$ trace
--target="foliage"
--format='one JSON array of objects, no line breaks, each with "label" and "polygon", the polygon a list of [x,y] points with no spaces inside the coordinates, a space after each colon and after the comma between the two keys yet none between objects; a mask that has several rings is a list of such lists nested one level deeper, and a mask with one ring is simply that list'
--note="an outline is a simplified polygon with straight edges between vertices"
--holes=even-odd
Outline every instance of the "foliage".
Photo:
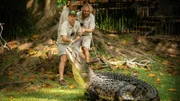
[{"label": "foliage", "polygon": [[37,4],[39,0],[34,0],[34,4]]},{"label": "foliage", "polygon": [[96,26],[99,28],[109,32],[120,32],[118,31],[122,32],[127,28],[131,28],[135,26],[135,22],[134,22],[133,18],[130,18],[126,17],[125,13],[124,15],[116,16],[112,15],[112,11],[111,14],[108,14],[108,12],[100,11],[99,10],[96,18]]},{"label": "foliage", "polygon": [[[57,6],[58,8],[62,8],[66,3],[67,5],[68,0],[57,0]],[[37,4],[39,0],[34,0],[34,4]]]},{"label": "foliage", "polygon": [[13,0],[3,0],[2,2],[1,0],[0,7],[1,7],[0,12],[0,22],[5,23],[4,27],[3,34],[6,39],[12,39],[26,35],[27,35],[33,31],[33,26],[34,22],[33,24],[34,19],[33,18],[29,12],[26,8],[27,0],[17,0],[19,1]]},{"label": "foliage", "polygon": [[59,8],[63,7],[63,5],[67,4],[68,0],[57,0],[57,4]]}]

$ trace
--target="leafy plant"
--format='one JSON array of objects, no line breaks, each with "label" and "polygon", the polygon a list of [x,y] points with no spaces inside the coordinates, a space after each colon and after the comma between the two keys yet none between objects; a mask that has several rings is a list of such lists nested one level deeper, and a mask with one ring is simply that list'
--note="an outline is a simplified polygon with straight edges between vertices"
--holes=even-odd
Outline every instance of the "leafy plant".
[{"label": "leafy plant", "polygon": [[57,5],[59,8],[63,7],[63,5],[67,4],[68,0],[57,0]]},{"label": "leafy plant", "polygon": [[129,28],[133,27],[135,22],[134,23],[133,18],[129,18],[125,16],[127,15],[124,14],[120,16],[116,15],[108,14],[108,13],[100,10],[97,15],[96,20],[96,27],[97,27],[103,30],[110,32],[117,32],[121,31],[120,32],[124,31],[125,28]]},{"label": "leafy plant", "polygon": [[34,4],[37,4],[39,0],[34,0]]}]

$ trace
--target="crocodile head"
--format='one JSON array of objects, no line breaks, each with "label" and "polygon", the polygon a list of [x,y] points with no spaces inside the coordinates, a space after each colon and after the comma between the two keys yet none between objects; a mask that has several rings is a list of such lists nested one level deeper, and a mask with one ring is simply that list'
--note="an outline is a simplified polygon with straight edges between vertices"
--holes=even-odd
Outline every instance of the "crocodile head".
[{"label": "crocodile head", "polygon": [[90,77],[91,76],[93,72],[89,67],[89,65],[85,62],[86,61],[82,59],[77,52],[72,49],[71,47],[67,47],[66,52],[66,54],[70,63],[72,66],[72,71],[75,79],[78,84],[81,88],[86,89],[86,85],[89,81]]},{"label": "crocodile head", "polygon": [[70,47],[67,47],[66,52],[67,58],[68,56],[69,61],[73,67],[71,68],[76,68],[80,73],[84,73],[88,72],[88,66],[86,62],[85,64],[85,62],[79,55],[79,54]]}]

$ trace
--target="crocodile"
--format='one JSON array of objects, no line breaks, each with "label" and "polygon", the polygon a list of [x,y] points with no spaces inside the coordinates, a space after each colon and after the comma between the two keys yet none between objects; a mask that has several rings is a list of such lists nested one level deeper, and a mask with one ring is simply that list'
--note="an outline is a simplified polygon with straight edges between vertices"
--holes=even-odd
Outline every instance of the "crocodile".
[{"label": "crocodile", "polygon": [[102,99],[108,101],[123,101],[127,100],[140,101],[160,101],[160,99],[158,95],[158,90],[154,87],[147,83],[137,78],[123,74],[118,73],[106,72],[96,72],[92,70],[89,66],[84,60],[80,58],[77,52],[73,51],[71,47],[67,47],[66,52],[67,56],[69,61],[72,66],[72,70],[74,77],[75,80],[79,86],[84,92],[86,94],[90,97],[90,100],[94,101]]}]

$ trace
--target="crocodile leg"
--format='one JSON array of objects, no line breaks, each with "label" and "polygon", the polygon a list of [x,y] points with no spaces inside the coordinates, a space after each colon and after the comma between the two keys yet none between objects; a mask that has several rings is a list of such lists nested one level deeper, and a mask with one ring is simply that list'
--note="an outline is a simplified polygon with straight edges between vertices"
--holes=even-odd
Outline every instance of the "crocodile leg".
[{"label": "crocodile leg", "polygon": [[94,101],[99,100],[99,97],[96,92],[92,86],[90,86],[87,91],[88,91],[88,93],[90,97],[90,101]]}]

